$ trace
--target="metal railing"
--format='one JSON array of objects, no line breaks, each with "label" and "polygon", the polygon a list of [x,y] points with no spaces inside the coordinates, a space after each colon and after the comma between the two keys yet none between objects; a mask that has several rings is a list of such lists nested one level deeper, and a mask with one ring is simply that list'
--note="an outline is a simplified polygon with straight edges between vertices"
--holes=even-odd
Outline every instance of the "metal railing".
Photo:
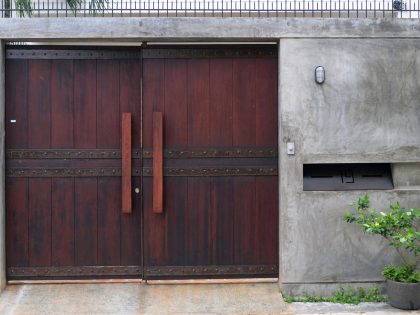
[{"label": "metal railing", "polygon": [[162,16],[170,17],[291,17],[352,18],[380,18],[384,17],[401,18],[420,18],[419,8],[420,0],[0,0],[0,17],[5,18],[34,17],[81,17],[96,16],[100,17],[133,16],[142,17],[149,16],[158,17]]}]

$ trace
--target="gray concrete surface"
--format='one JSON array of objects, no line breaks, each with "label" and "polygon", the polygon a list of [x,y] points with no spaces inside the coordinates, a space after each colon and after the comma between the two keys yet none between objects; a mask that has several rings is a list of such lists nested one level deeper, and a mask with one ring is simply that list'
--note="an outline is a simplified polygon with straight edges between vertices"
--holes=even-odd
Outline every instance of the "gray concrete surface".
[{"label": "gray concrete surface", "polygon": [[0,40],[0,189],[0,256],[0,292],[5,288],[6,284],[6,254],[5,233],[6,235],[5,226],[5,172],[4,145],[5,141],[4,118],[4,107],[5,97],[4,93],[5,89],[5,80],[4,57],[4,42]]},{"label": "gray concrete surface", "polygon": [[262,40],[283,38],[310,37],[334,37],[338,38],[357,37],[397,37],[416,38],[420,37],[420,19],[368,19],[300,18],[195,18],[191,17],[179,18],[171,17],[167,18],[159,17],[133,18],[94,18],[84,17],[82,18],[45,18],[23,19],[0,19],[0,38],[15,40],[32,40],[36,39],[47,40],[65,39],[69,40],[82,39],[90,41],[95,40],[120,40],[129,41],[136,40],[159,41],[177,40],[192,41],[215,41]]},{"label": "gray concrete surface", "polygon": [[386,303],[361,303],[358,305],[343,304],[325,303],[290,303],[289,306],[289,310],[296,314],[302,315],[307,314],[315,315],[318,314],[337,314],[335,315],[344,314],[362,314],[367,315],[369,314],[374,315],[411,314],[420,314],[420,311],[406,311],[397,309],[392,307]]},{"label": "gray concrete surface", "polygon": [[[420,207],[420,191],[417,180],[411,175],[419,173],[420,149],[420,60],[420,41],[400,39],[281,39],[280,44],[280,206],[280,276],[283,290],[301,294],[305,291],[320,294],[328,294],[337,288],[339,283],[352,283],[354,287],[367,286],[381,280],[380,271],[387,264],[396,260],[392,250],[380,238],[363,234],[358,226],[353,226],[343,222],[343,214],[351,209],[350,204],[363,194],[370,193],[373,207],[382,209],[398,199],[404,207]],[[398,162],[394,168],[397,189],[386,191],[335,191],[329,192],[303,191],[303,163],[341,163],[345,162]],[[319,65],[325,66],[326,80],[322,86],[314,83],[314,68]],[[296,155],[286,155],[286,142],[295,142]]]},{"label": "gray concrete surface", "polygon": [[149,314],[154,315],[165,314],[290,314],[287,310],[287,305],[282,301],[280,292],[276,283],[254,284],[217,284],[147,285],[143,283],[113,283],[97,284],[13,285],[8,286],[0,297],[0,315],[48,315],[117,314],[121,315],[136,314]]},{"label": "gray concrete surface", "polygon": [[289,315],[318,314],[363,314],[367,315],[420,314],[420,311],[410,312],[398,310],[384,303],[362,303],[358,305],[345,305],[329,303],[296,303],[288,304],[284,303],[276,283],[242,284],[196,284],[148,285],[144,283],[96,283],[92,284],[54,284],[10,285],[0,296],[0,315],[106,315],[132,315],[148,314],[153,315],[176,314],[198,314],[202,315],[241,314]]}]

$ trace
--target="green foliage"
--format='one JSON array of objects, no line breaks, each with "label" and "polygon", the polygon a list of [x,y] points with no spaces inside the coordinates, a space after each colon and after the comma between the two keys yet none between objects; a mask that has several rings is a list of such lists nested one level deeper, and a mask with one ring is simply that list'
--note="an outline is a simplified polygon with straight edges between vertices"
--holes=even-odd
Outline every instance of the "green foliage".
[{"label": "green foliage", "polygon": [[95,14],[96,14],[96,11],[103,10],[105,10],[107,4],[109,3],[108,0],[91,0],[89,4],[89,12]]},{"label": "green foliage", "polygon": [[19,17],[24,17],[27,15],[28,17],[32,16],[32,5],[31,0],[15,0],[15,4]]},{"label": "green foliage", "polygon": [[[24,17],[26,16],[31,17],[33,12],[32,4],[31,0],[15,0],[15,4],[19,17]],[[109,2],[109,0],[90,0],[89,5],[89,14],[96,14],[97,11],[106,9],[106,6]],[[75,15],[77,10],[82,8],[83,0],[66,0],[68,7],[72,10]]]},{"label": "green foliage", "polygon": [[81,8],[82,2],[82,0],[67,0],[67,3],[70,8],[73,12],[74,13],[76,13],[77,10]]},{"label": "green foliage", "polygon": [[384,268],[382,272],[382,276],[386,278],[397,282],[412,283],[416,283],[420,282],[420,272],[416,270],[414,266],[399,266],[389,265]]},{"label": "green foliage", "polygon": [[361,226],[362,230],[368,234],[374,234],[379,235],[386,239],[390,246],[394,247],[404,263],[404,266],[399,268],[391,266],[384,268],[383,276],[390,279],[401,279],[401,282],[418,282],[418,271],[416,271],[416,266],[410,264],[404,256],[401,250],[405,250],[416,258],[420,253],[420,233],[418,230],[420,215],[420,209],[411,209],[407,210],[401,207],[399,203],[391,204],[388,212],[380,212],[370,209],[370,203],[369,196],[365,195],[352,204],[357,207],[357,213],[347,212],[344,218],[345,222],[355,223]]},{"label": "green foliage", "polygon": [[357,288],[357,290],[352,289],[350,286],[347,286],[345,290],[341,285],[340,288],[330,296],[312,296],[308,294],[305,294],[304,297],[295,297],[292,295],[287,295],[283,297],[286,303],[299,302],[307,303],[314,302],[329,302],[343,304],[352,304],[356,305],[362,302],[386,302],[386,297],[379,294],[379,288],[375,287],[369,290],[365,290],[362,288]]}]

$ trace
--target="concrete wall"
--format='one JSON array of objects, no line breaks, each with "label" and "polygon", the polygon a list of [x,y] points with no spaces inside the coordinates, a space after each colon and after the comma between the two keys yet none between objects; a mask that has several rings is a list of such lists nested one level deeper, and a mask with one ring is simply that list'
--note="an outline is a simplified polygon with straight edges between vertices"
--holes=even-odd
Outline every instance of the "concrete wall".
[{"label": "concrete wall", "polygon": [[[420,206],[420,39],[420,20],[283,19],[267,18],[92,18],[41,19],[0,19],[0,38],[9,40],[76,41],[102,42],[123,41],[129,42],[154,41],[280,41],[279,62],[279,81],[280,131],[279,142],[280,164],[280,285],[283,290],[299,293],[316,290],[318,294],[331,292],[340,283],[353,283],[357,285],[368,285],[380,281],[380,269],[386,264],[396,259],[388,247],[377,238],[364,236],[356,226],[345,224],[342,219],[344,212],[350,209],[349,204],[366,192],[303,192],[303,163],[392,162],[395,189],[387,191],[370,191],[374,206],[381,208],[399,199],[405,207]],[[0,270],[4,275],[4,202],[3,165],[1,169],[0,226]],[[322,86],[314,83],[314,70],[319,64],[326,68],[326,81]],[[296,155],[286,155],[286,144],[289,140],[295,143]],[[0,113],[3,117],[3,85],[0,80]],[[2,149],[0,159],[4,165],[4,153]],[[3,143],[3,128],[1,128],[1,143]]]},{"label": "concrete wall", "polygon": [[[335,288],[331,283],[350,282],[373,282],[381,280],[380,271],[382,267],[395,259],[392,250],[378,238],[364,235],[359,228],[343,222],[343,214],[352,208],[349,204],[367,191],[327,192],[303,191],[303,163],[383,162],[395,163],[393,168],[395,189],[388,191],[368,191],[372,198],[373,206],[383,208],[398,200],[406,207],[420,207],[420,189],[419,185],[420,153],[420,40],[392,39],[281,39],[280,44],[280,188],[281,211],[280,226],[281,235],[280,258],[280,271],[283,290],[298,293],[305,291],[329,291]],[[319,65],[325,66],[327,80],[321,85],[314,83],[314,68]],[[295,142],[296,155],[290,156],[286,154],[285,142]]]}]

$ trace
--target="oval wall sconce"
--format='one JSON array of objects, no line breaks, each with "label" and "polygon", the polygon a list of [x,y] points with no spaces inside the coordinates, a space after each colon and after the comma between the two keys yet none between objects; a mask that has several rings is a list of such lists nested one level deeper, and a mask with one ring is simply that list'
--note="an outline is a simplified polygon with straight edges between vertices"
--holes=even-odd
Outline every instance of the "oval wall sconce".
[{"label": "oval wall sconce", "polygon": [[315,81],[317,84],[321,84],[325,82],[325,70],[323,66],[317,66],[315,69]]}]

